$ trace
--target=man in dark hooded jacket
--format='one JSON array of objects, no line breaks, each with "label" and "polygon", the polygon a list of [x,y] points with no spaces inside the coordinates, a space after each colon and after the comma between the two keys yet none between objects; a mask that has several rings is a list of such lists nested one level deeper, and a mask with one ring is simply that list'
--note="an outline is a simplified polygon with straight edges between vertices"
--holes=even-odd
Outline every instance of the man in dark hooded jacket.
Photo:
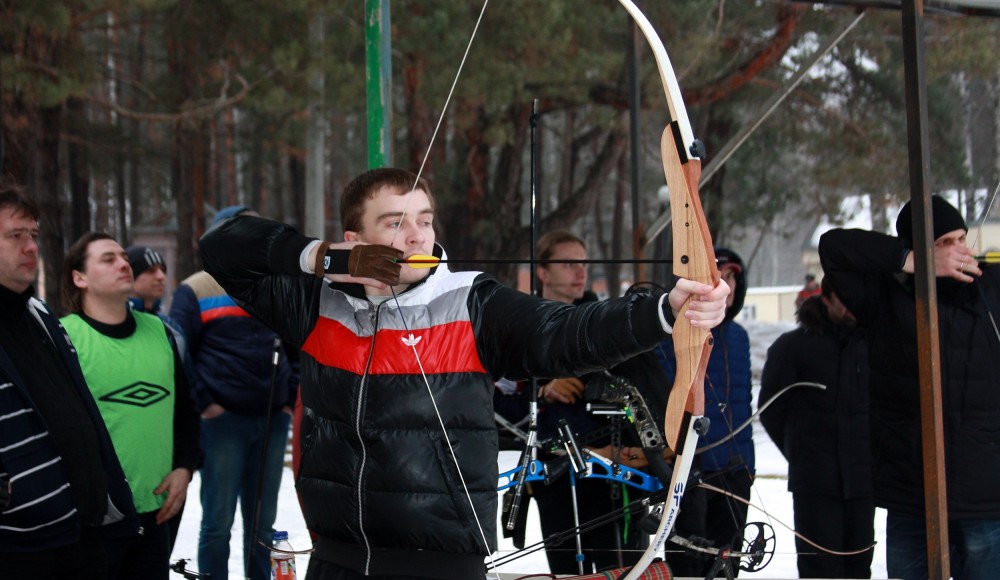
[{"label": "man in dark hooded jacket", "polygon": [[[874,544],[874,501],[872,495],[868,400],[869,379],[868,344],[863,331],[857,328],[853,314],[839,301],[828,280],[823,279],[821,295],[807,298],[797,312],[799,327],[780,336],[769,348],[762,374],[760,398],[766,407],[759,417],[769,435],[788,462],[788,489],[793,495],[795,529],[805,536],[828,549],[842,552],[864,550],[851,556],[832,555],[815,549],[800,538],[796,538],[799,577],[804,578],[870,578],[873,551],[863,549]],[[823,385],[825,389],[803,388],[802,381]]]},{"label": "man in dark hooded jacket", "polygon": [[[952,572],[955,580],[980,580],[996,577],[996,558],[1000,551],[1000,406],[1000,342],[995,321],[1000,312],[1000,269],[980,267],[966,241],[967,226],[959,212],[941,197],[932,196],[935,274],[936,273],[947,497]],[[912,209],[907,202],[896,221],[898,238],[875,232],[838,229],[823,234],[819,247],[822,266],[844,304],[853,312],[870,339],[873,483],[876,505],[887,509],[887,568],[890,577],[907,580],[927,578],[927,544],[925,532],[921,418],[913,260]]]}]

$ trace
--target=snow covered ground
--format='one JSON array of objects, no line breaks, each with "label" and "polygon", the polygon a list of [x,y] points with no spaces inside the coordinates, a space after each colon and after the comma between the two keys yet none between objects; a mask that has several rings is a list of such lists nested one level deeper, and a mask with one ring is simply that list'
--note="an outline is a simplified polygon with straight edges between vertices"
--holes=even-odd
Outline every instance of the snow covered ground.
[{"label": "snow covered ground", "polygon": [[[754,423],[754,435],[757,463],[757,478],[753,487],[752,507],[747,520],[767,522],[773,526],[776,537],[776,552],[770,564],[760,572],[752,573],[741,572],[740,578],[777,579],[797,578],[794,536],[784,525],[793,526],[791,496],[787,491],[787,464],[760,425]],[[291,545],[297,549],[303,549],[311,544],[295,495],[291,470],[286,467],[280,493],[276,530],[288,530]],[[184,558],[190,560],[188,568],[197,569],[197,539],[201,513],[199,497],[200,478],[196,475],[189,489],[189,497],[172,559]],[[744,323],[751,337],[754,373],[758,377],[766,355],[766,349],[778,335],[794,327],[790,324]],[[871,578],[886,578],[884,541],[885,529],[885,513],[880,509],[876,516],[876,545]],[[520,574],[548,572],[544,552],[538,552],[501,567],[500,572]],[[233,529],[233,539],[230,560],[230,579],[243,578],[241,546],[242,523],[238,512]],[[533,502],[529,512],[527,545],[539,541],[541,536]],[[513,466],[518,459],[515,452],[502,452],[499,460],[501,471]],[[298,555],[296,561],[300,579],[304,578],[309,559],[308,555]],[[510,552],[514,549],[509,541],[500,539],[500,556]]]}]

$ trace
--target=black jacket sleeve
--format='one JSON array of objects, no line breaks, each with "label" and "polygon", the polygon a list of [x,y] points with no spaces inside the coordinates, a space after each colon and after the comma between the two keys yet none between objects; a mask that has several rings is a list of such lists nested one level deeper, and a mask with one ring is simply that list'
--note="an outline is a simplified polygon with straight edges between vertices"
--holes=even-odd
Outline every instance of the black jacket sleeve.
[{"label": "black jacket sleeve", "polygon": [[302,235],[286,224],[251,216],[239,216],[225,220],[209,230],[200,240],[200,251],[205,268],[240,306],[274,330],[293,347],[300,349],[318,317],[318,296],[325,280],[303,272],[299,267],[299,255],[314,239]]},{"label": "black jacket sleeve", "polygon": [[586,303],[577,306],[541,299],[502,285],[491,277],[483,275],[477,281],[470,298],[470,310],[473,314],[474,328],[481,359],[486,361],[494,380],[504,377],[515,380],[533,377],[552,378],[575,376],[609,368],[635,355],[651,349],[667,335],[659,321],[659,296],[634,295],[612,300]]},{"label": "black jacket sleeve", "polygon": [[824,274],[829,277],[833,288],[844,305],[861,321],[871,321],[886,303],[886,283],[894,275],[902,271],[902,267],[907,251],[902,242],[897,238],[876,232],[854,229],[836,229],[823,234],[819,244],[819,254]]}]

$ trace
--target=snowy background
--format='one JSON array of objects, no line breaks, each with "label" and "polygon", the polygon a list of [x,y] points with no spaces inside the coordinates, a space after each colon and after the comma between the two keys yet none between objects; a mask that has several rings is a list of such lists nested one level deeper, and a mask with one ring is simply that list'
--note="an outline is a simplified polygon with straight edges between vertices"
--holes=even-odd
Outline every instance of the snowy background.
[{"label": "snowy background", "polygon": [[[757,476],[752,491],[752,506],[747,520],[771,523],[776,537],[776,552],[770,564],[757,573],[740,572],[740,578],[798,579],[793,533],[784,525],[793,526],[791,495],[787,491],[787,464],[759,423],[753,426],[757,466]],[[295,549],[305,549],[311,545],[294,491],[294,484],[291,469],[286,467],[280,492],[278,513],[275,529],[288,531],[290,542]],[[199,497],[200,479],[196,474],[188,491],[188,500],[171,562],[179,558],[189,559],[188,569],[197,569],[197,542],[201,513]],[[769,324],[742,322],[751,337],[754,376],[759,377],[769,345],[782,333],[795,327],[789,323]],[[540,551],[500,567],[499,572],[518,575],[548,571],[544,552]],[[872,568],[872,578],[886,578],[884,541],[885,531],[885,512],[878,509],[875,522],[877,543]],[[242,536],[242,522],[237,509],[230,560],[230,579],[244,578],[240,540]],[[529,513],[527,545],[541,540],[537,515],[532,502]],[[517,452],[502,452],[499,462],[501,471],[514,466],[518,458]],[[304,578],[309,556],[300,554],[296,559],[299,578]],[[509,541],[501,539],[499,557],[515,550]],[[755,406],[759,401],[755,391],[754,398]]]}]

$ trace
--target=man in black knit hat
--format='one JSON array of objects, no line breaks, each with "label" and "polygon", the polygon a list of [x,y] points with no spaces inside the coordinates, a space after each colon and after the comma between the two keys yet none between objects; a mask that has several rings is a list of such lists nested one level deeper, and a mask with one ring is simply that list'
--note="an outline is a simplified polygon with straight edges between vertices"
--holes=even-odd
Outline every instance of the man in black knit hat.
[{"label": "man in black knit hat", "polygon": [[133,271],[135,282],[135,288],[129,300],[133,307],[138,310],[160,315],[161,301],[166,292],[166,264],[161,254],[152,248],[140,245],[134,245],[126,248],[128,259]]},{"label": "man in black knit hat", "polygon": [[[906,203],[897,221],[898,238],[875,232],[837,229],[823,235],[818,249],[824,271],[845,306],[854,313],[860,326],[869,333],[871,374],[871,421],[873,482],[876,505],[888,510],[886,551],[888,576],[908,580],[928,578],[927,545],[925,530],[921,425],[911,205]],[[966,242],[967,226],[959,211],[936,195],[932,199],[934,248],[933,254],[937,293],[950,552],[953,577],[957,580],[983,580],[995,577],[996,554],[1000,554],[1000,410],[1000,333],[995,322],[1000,313],[1000,269],[980,267]]]}]

